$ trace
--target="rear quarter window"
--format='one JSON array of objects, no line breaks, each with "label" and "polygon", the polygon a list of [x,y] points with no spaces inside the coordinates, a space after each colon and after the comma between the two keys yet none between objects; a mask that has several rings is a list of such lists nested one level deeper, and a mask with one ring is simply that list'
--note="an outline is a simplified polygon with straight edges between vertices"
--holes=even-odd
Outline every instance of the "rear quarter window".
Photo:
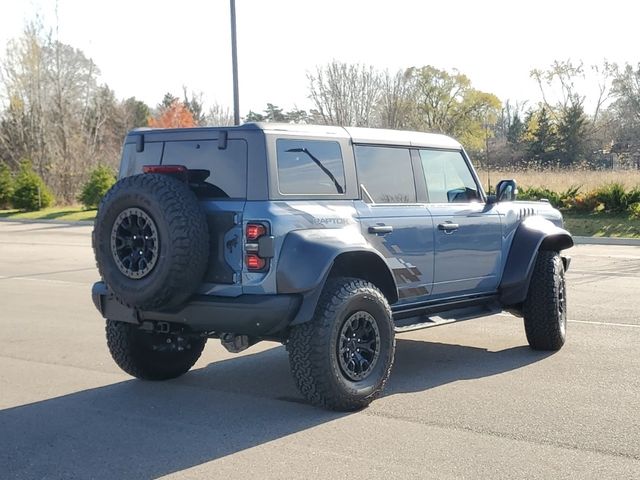
[{"label": "rear quarter window", "polygon": [[342,153],[339,143],[334,141],[279,139],[276,141],[277,157],[278,185],[280,194],[329,195],[343,194],[345,190],[345,177]]}]

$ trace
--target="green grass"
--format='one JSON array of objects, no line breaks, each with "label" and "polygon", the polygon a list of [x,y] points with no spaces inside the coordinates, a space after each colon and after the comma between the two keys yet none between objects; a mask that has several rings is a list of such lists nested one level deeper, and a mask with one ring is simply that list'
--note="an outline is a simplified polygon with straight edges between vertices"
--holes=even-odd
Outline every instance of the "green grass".
[{"label": "green grass", "polygon": [[596,213],[576,213],[564,212],[565,227],[573,235],[581,236],[610,237],[640,238],[640,219],[630,219],[628,214]]},{"label": "green grass", "polygon": [[73,221],[93,220],[96,214],[96,210],[86,210],[81,207],[54,207],[43,209],[39,211],[25,212],[17,210],[0,210],[0,218],[14,219],[19,220],[50,220]]}]

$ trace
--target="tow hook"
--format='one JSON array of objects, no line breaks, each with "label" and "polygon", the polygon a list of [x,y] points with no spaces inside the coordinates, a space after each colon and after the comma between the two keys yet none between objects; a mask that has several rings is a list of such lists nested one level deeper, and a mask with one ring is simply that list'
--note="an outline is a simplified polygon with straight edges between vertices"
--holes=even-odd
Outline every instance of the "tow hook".
[{"label": "tow hook", "polygon": [[221,343],[224,348],[231,353],[238,353],[250,347],[251,343],[247,335],[239,335],[228,333],[223,333],[220,337]]}]

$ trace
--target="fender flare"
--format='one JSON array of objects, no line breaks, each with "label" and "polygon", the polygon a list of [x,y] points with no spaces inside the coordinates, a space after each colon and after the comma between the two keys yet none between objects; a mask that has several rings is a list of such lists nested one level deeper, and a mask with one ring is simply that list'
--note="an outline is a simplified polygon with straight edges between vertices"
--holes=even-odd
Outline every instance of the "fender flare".
[{"label": "fender flare", "polygon": [[304,323],[312,319],[318,301],[328,277],[338,258],[351,254],[360,254],[365,256],[368,266],[374,266],[383,279],[381,289],[391,304],[398,300],[397,286],[393,275],[383,256],[368,243],[358,230],[352,229],[318,229],[316,230],[300,230],[291,232],[286,235],[279,256],[276,272],[277,292],[283,294],[302,294],[303,298],[302,304],[291,325]]},{"label": "fender flare", "polygon": [[[559,251],[570,248],[575,244],[569,232],[557,226],[550,221],[540,216],[533,216],[525,219],[518,227],[514,235],[504,269],[499,289],[500,301],[504,306],[520,305],[526,298],[538,251],[543,250],[554,250]],[[565,261],[565,268],[568,268],[569,261]]]}]

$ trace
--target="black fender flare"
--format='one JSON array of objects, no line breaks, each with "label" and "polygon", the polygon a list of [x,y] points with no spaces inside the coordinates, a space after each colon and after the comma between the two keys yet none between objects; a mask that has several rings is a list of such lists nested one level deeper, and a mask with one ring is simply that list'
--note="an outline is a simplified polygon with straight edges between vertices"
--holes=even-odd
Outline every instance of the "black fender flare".
[{"label": "black fender flare", "polygon": [[[540,216],[533,216],[525,219],[518,227],[514,235],[506,262],[499,288],[500,302],[505,306],[520,305],[526,298],[538,251],[543,250],[552,250],[559,251],[570,248],[575,244],[569,232],[557,226],[550,221]],[[563,259],[566,268],[568,268],[568,260]]]},{"label": "black fender flare", "polygon": [[[383,256],[369,244],[358,230],[350,229],[321,229],[292,231],[286,235],[279,256],[276,273],[277,293],[282,294],[302,294],[303,298],[302,304],[291,325],[307,322],[313,317],[317,303],[326,281],[338,259],[351,255],[358,255],[361,262],[365,260],[369,271],[375,271],[378,281],[374,281],[391,304],[398,300],[398,292],[394,277]],[[344,272],[348,277],[350,272]]]}]

